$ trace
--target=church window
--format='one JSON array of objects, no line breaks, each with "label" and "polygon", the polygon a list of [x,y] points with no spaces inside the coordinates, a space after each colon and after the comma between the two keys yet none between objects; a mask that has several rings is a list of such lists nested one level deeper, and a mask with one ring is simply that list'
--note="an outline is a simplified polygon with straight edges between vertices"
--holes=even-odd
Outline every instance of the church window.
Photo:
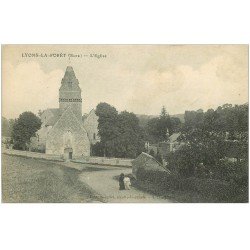
[{"label": "church window", "polygon": [[93,137],[94,141],[96,138],[96,134],[94,132]]}]

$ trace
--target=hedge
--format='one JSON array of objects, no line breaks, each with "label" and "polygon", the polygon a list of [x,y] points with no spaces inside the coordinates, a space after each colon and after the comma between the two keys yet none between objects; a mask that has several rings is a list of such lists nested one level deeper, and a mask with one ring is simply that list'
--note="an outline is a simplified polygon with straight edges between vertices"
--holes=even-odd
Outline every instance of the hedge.
[{"label": "hedge", "polygon": [[154,190],[161,190],[159,195],[166,195],[168,191],[173,191],[192,192],[198,194],[202,197],[202,202],[248,202],[248,188],[243,188],[232,182],[223,181],[216,179],[205,179],[194,177],[185,178],[178,175],[172,174],[168,174],[167,172],[149,171],[145,171],[144,169],[140,168],[137,173],[137,180],[150,183],[157,188]]}]

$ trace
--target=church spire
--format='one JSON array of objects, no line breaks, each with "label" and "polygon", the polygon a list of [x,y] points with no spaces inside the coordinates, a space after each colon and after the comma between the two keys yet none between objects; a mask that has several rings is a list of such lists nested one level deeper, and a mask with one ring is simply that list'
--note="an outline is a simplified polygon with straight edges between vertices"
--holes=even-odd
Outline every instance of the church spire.
[{"label": "church spire", "polygon": [[61,85],[60,90],[71,91],[69,90],[75,91],[80,90],[79,83],[78,79],[76,78],[75,73],[72,66],[67,66],[64,76],[61,82]]},{"label": "church spire", "polygon": [[81,90],[79,86],[79,83],[72,66],[68,66],[66,69],[64,76],[61,82],[61,85],[59,91],[59,107],[62,113],[69,106],[71,106],[72,110],[75,114],[81,121],[82,117],[82,105]]}]

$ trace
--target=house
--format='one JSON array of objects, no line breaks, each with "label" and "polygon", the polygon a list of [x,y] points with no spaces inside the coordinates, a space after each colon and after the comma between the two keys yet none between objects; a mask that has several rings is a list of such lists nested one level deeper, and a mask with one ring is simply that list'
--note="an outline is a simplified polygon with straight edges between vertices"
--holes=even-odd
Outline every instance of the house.
[{"label": "house", "polygon": [[137,177],[137,173],[139,169],[143,169],[147,171],[152,171],[169,172],[170,174],[169,170],[167,170],[152,156],[144,152],[142,152],[137,158],[132,161],[132,173],[135,178]]},{"label": "house", "polygon": [[159,154],[164,157],[171,152],[173,152],[177,150],[183,143],[180,143],[178,140],[179,136],[180,138],[181,133],[173,133],[168,139],[167,141],[160,142],[157,144],[147,145],[147,150],[148,152],[153,151],[155,155]]}]

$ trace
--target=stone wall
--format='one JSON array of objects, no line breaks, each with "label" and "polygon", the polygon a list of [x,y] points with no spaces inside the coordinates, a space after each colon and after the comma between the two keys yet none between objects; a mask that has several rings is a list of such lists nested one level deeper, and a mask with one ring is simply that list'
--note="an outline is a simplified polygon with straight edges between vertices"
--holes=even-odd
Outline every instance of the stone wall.
[{"label": "stone wall", "polygon": [[[98,157],[86,157],[82,158],[76,158],[71,161],[76,163],[91,164],[104,165],[115,166],[123,166],[131,168],[133,159],[114,158]],[[63,156],[55,155],[51,155],[40,153],[27,151],[23,151],[7,149],[2,149],[2,153],[10,155],[13,155],[27,157],[38,159],[43,159],[60,161],[64,161],[65,160],[61,157]]]},{"label": "stone wall", "polygon": [[38,142],[43,143],[45,144],[46,142],[48,133],[52,127],[53,126],[43,126],[37,131],[36,135]]},{"label": "stone wall", "polygon": [[91,144],[95,144],[96,142],[100,141],[100,139],[98,135],[98,117],[95,113],[95,110],[91,110],[91,111],[88,116],[87,116],[83,122],[83,125],[86,130],[88,134],[89,139]]},{"label": "stone wall", "polygon": [[104,165],[117,166],[121,166],[132,167],[132,163],[133,159],[115,158],[97,157],[85,157],[83,158],[77,158],[72,161],[74,162],[91,164]]},{"label": "stone wall", "polygon": [[22,151],[10,149],[2,149],[2,153],[5,154],[19,156],[27,157],[37,159],[55,160],[56,161],[64,161],[60,156],[56,155],[47,155],[43,153],[32,152],[28,151]]}]

